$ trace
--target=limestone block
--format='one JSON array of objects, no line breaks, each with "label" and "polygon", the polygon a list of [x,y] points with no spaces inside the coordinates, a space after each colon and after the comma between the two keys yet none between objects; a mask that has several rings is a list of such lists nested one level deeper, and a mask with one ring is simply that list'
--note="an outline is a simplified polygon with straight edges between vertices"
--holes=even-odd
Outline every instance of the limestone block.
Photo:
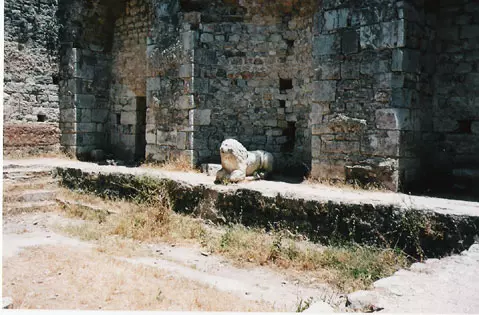
[{"label": "limestone block", "polygon": [[326,62],[321,62],[315,70],[316,72],[316,78],[319,80],[335,80],[340,79],[340,65],[338,62],[324,61]]},{"label": "limestone block", "polygon": [[192,125],[201,125],[199,126],[206,125],[210,125],[211,121],[211,109],[193,109],[189,111],[189,124]]},{"label": "limestone block", "polygon": [[382,156],[387,156],[398,157],[400,154],[400,131],[388,131],[384,132],[364,135],[361,140],[361,153],[369,155]]},{"label": "limestone block", "polygon": [[135,111],[125,111],[121,112],[120,124],[123,125],[136,125],[137,123],[137,112]]},{"label": "limestone block", "polygon": [[68,146],[74,146],[77,144],[76,141],[76,134],[62,134],[60,140],[61,145]]},{"label": "limestone block", "polygon": [[108,118],[109,110],[105,109],[93,109],[91,112],[91,118],[92,122],[102,123],[106,122]]},{"label": "limestone block", "polygon": [[191,109],[195,107],[193,95],[185,95],[178,97],[178,101],[175,103],[176,107],[176,108],[184,110]]},{"label": "limestone block", "polygon": [[177,142],[177,132],[176,130],[172,131],[169,131],[157,130],[156,143],[159,145],[161,145],[176,146]]},{"label": "limestone block", "polygon": [[145,135],[145,139],[147,144],[156,144],[156,132],[147,131]]},{"label": "limestone block", "polygon": [[350,54],[357,53],[359,49],[359,35],[357,31],[355,30],[350,30],[352,31],[347,31],[343,32],[341,39],[341,44],[342,52],[345,54]]},{"label": "limestone block", "polygon": [[77,110],[78,114],[77,119],[78,122],[82,122],[86,123],[87,122],[91,122],[92,118],[92,113],[91,109],[79,109]]},{"label": "limestone block", "polygon": [[341,9],[325,11],[324,14],[324,27],[323,29],[328,31],[331,30],[335,30],[335,29],[347,27],[347,23],[348,17],[350,10],[347,8],[343,8]]},{"label": "limestone block", "polygon": [[209,43],[214,41],[214,36],[212,34],[208,33],[202,33],[200,37],[200,41],[204,43]]},{"label": "limestone block", "polygon": [[313,56],[330,55],[338,53],[340,44],[339,37],[337,33],[327,35],[325,34],[313,37]]},{"label": "limestone block", "polygon": [[419,67],[420,53],[418,50],[408,49],[403,48],[403,49],[393,49],[391,71],[407,72],[414,73],[420,70]]},{"label": "limestone block", "polygon": [[75,95],[74,96],[74,103],[77,108],[94,108],[96,103],[96,99],[94,95],[86,94],[77,94]]},{"label": "limestone block", "polygon": [[191,64],[184,64],[186,65],[181,65],[179,68],[179,72],[178,76],[181,78],[188,78],[193,76],[193,65]]},{"label": "limestone block", "polygon": [[341,63],[341,66],[340,75],[342,79],[355,79],[359,78],[359,64],[356,62],[346,62],[348,61]]},{"label": "limestone block", "polygon": [[[362,184],[369,184],[373,183],[393,191],[397,191],[399,182],[398,162],[397,159],[385,158],[371,158],[345,167],[346,180],[351,181],[358,182]],[[352,295],[351,302],[355,299]]]},{"label": "limestone block", "polygon": [[159,90],[161,86],[161,78],[159,77],[152,77],[146,79],[146,85],[147,91],[152,91]]},{"label": "limestone block", "polygon": [[367,125],[366,120],[350,117],[343,114],[338,114],[331,118],[330,118],[328,122],[320,124],[319,128],[314,128],[313,133],[319,135],[323,134],[346,133],[357,134],[362,132],[366,129]]},{"label": "limestone block", "polygon": [[96,132],[96,125],[95,123],[91,123],[87,122],[89,123],[77,123],[77,132],[81,133],[92,132]]},{"label": "limestone block", "polygon": [[314,87],[313,96],[313,101],[334,101],[336,98],[336,81],[328,80],[327,81],[323,80],[324,81],[319,81],[313,82],[313,89]]},{"label": "limestone block", "polygon": [[184,132],[178,132],[177,135],[176,143],[176,147],[181,150],[187,149],[187,147],[188,133]]},{"label": "limestone block", "polygon": [[312,158],[315,159],[320,158],[321,154],[321,137],[316,135],[313,135],[311,138],[311,150]]},{"label": "limestone block", "polygon": [[362,49],[371,48],[375,49],[388,48],[404,47],[406,42],[405,37],[405,20],[400,20],[398,21],[384,22],[376,24],[364,26],[360,27],[360,46]]},{"label": "limestone block", "polygon": [[69,108],[65,109],[61,109],[60,112],[60,121],[63,122],[76,122],[77,120],[76,121],[77,110],[74,108]]},{"label": "limestone block", "polygon": [[378,129],[401,130],[409,130],[412,128],[412,124],[409,110],[404,108],[388,108],[386,109],[379,109],[375,111],[376,126]]},{"label": "limestone block", "polygon": [[328,153],[342,153],[347,154],[352,153],[356,153],[360,151],[360,145],[359,141],[340,141],[335,140],[331,141],[322,141],[321,152]]}]

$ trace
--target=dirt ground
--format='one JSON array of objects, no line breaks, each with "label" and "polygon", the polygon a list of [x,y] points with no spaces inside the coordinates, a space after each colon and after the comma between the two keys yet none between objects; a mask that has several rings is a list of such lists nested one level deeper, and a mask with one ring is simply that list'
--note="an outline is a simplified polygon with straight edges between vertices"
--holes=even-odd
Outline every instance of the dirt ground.
[{"label": "dirt ground", "polygon": [[218,291],[214,289],[155,268],[123,262],[89,248],[72,248],[68,246],[44,245],[29,248],[12,257],[5,259],[3,266],[3,295],[13,297],[15,308],[30,309],[132,310],[193,311],[273,311],[274,307],[268,303],[240,299],[232,294]]}]

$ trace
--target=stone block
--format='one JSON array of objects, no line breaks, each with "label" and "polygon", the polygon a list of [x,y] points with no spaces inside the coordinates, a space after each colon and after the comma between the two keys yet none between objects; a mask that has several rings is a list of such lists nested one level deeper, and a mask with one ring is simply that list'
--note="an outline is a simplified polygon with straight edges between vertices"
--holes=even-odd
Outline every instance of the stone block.
[{"label": "stone block", "polygon": [[78,133],[91,133],[96,132],[97,126],[96,128],[96,123],[92,123],[88,122],[89,123],[77,123],[77,127],[76,129]]},{"label": "stone block", "polygon": [[92,110],[90,109],[78,109],[77,111],[78,113],[77,118],[77,122],[88,123],[92,121]]},{"label": "stone block", "polygon": [[400,108],[388,108],[386,109],[380,109],[376,110],[375,115],[376,126],[378,129],[401,130],[411,130],[411,121],[410,112],[408,109]]},{"label": "stone block", "polygon": [[331,160],[319,159],[317,160],[313,160],[312,162],[311,177],[320,179],[329,180],[335,180],[344,181],[346,177],[345,168],[346,162],[342,160]]},{"label": "stone block", "polygon": [[189,124],[193,126],[198,125],[200,126],[205,125],[210,125],[211,121],[211,109],[193,109],[189,111]]},{"label": "stone block", "polygon": [[188,133],[184,132],[178,132],[177,135],[176,147],[181,150],[187,149],[188,139]]},{"label": "stone block", "polygon": [[377,156],[383,156],[398,157],[400,154],[400,131],[387,131],[373,134],[368,134],[363,136],[361,140],[361,153],[368,155]]},{"label": "stone block", "polygon": [[311,151],[312,157],[313,159],[320,158],[321,154],[321,137],[319,136],[313,135],[311,138]]},{"label": "stone block", "polygon": [[176,107],[176,108],[184,110],[191,109],[195,107],[194,99],[193,95],[185,95],[179,97],[177,102],[175,103]]},{"label": "stone block", "polygon": [[407,72],[414,73],[420,70],[420,66],[419,62],[420,58],[420,53],[418,50],[406,49],[394,49],[392,55],[392,61],[391,70],[399,72]]},{"label": "stone block", "polygon": [[339,53],[340,43],[339,36],[336,32],[335,34],[330,34],[328,35],[324,34],[317,36],[313,37],[313,53],[312,51],[313,56],[331,55]]},{"label": "stone block", "polygon": [[364,26],[360,27],[360,45],[361,49],[365,49],[370,48],[376,49],[391,48],[404,47],[406,42],[405,37],[405,20],[400,20],[398,21],[384,22],[376,24]]},{"label": "stone block", "polygon": [[74,146],[77,144],[76,139],[76,134],[62,134],[60,138],[60,144],[64,146]]},{"label": "stone block", "polygon": [[120,113],[121,117],[120,118],[120,124],[123,125],[136,125],[137,123],[137,112],[135,111],[124,111]]},{"label": "stone block", "polygon": [[91,118],[92,122],[103,123],[105,123],[108,119],[109,110],[107,109],[94,109],[92,110],[91,111]]},{"label": "stone block", "polygon": [[161,78],[159,77],[154,77],[150,78],[147,78],[146,81],[146,85],[147,91],[153,91],[160,90],[161,86]]},{"label": "stone block", "polygon": [[351,30],[343,32],[341,39],[341,45],[343,54],[350,54],[357,53],[359,49],[359,35],[357,31],[355,30]]},{"label": "stone block", "polygon": [[74,103],[77,108],[94,108],[96,104],[96,99],[94,95],[86,94],[76,94],[74,97]]},{"label": "stone block", "polygon": [[323,30],[330,31],[328,30],[333,30],[346,27],[348,26],[347,24],[348,18],[350,11],[348,8],[344,8],[340,9],[325,11],[324,14],[323,21],[324,23]]},{"label": "stone block", "polygon": [[336,80],[340,79],[340,65],[338,62],[324,61],[325,62],[321,62],[315,70],[316,74],[316,78],[319,80]]},{"label": "stone block", "polygon": [[207,33],[202,33],[200,37],[200,41],[203,43],[209,43],[214,41],[214,37],[213,34]]},{"label": "stone block", "polygon": [[313,101],[334,101],[336,98],[336,81],[332,81],[330,80],[324,81],[317,81],[313,83]]},{"label": "stone block", "polygon": [[156,144],[156,132],[147,132],[145,135],[145,139],[147,144]]},{"label": "stone block", "polygon": [[360,152],[360,142],[358,141],[342,141],[334,140],[332,141],[323,141],[322,144],[321,148],[321,152],[326,153],[341,153],[345,154],[356,153]]},{"label": "stone block", "polygon": [[156,143],[159,145],[161,145],[176,146],[177,140],[177,131],[168,131],[158,130],[157,132]]},{"label": "stone block", "polygon": [[60,122],[75,122],[77,121],[76,117],[77,113],[77,110],[74,108],[70,108],[66,109],[61,109],[60,112]]},{"label": "stone block", "polygon": [[178,76],[181,78],[189,78],[193,76],[193,65],[191,64],[187,64],[185,65],[181,65],[179,68],[179,72]]},{"label": "stone block", "polygon": [[359,64],[356,62],[346,62],[348,61],[341,63],[341,67],[340,74],[342,79],[355,79],[359,78]]}]

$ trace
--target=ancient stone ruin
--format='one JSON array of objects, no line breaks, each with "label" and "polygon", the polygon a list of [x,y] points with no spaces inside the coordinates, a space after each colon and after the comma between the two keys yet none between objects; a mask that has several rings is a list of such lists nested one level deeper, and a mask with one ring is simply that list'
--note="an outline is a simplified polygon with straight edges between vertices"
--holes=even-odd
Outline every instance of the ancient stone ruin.
[{"label": "ancient stone ruin", "polygon": [[223,139],[236,138],[250,150],[265,150],[273,154],[279,171],[309,172],[312,178],[343,181],[376,182],[392,190],[435,189],[470,189],[479,176],[479,6],[475,0],[280,0],[5,0],[5,61],[4,110],[5,151],[11,150],[28,142],[46,151],[59,146],[81,159],[91,159],[91,151],[100,149],[117,159],[165,161],[174,157],[186,157],[194,165],[220,161],[219,148]]}]

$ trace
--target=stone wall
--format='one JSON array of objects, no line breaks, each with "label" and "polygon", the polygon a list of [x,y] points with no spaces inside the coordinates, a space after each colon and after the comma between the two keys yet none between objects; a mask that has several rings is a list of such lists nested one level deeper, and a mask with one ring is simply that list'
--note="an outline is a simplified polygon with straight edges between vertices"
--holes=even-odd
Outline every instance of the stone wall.
[{"label": "stone wall", "polygon": [[313,177],[376,183],[393,190],[406,190],[412,183],[421,179],[420,169],[422,155],[428,150],[421,147],[422,135],[431,129],[430,121],[432,93],[432,76],[434,69],[434,21],[423,6],[414,1],[388,1],[366,0],[362,1],[324,1],[315,19],[313,46],[313,57],[316,70],[313,99],[319,108],[314,111],[312,133]]},{"label": "stone wall", "polygon": [[193,148],[193,129],[190,123],[190,112],[195,106],[193,92],[194,80],[190,74],[193,69],[193,58],[195,46],[195,32],[191,30],[190,22],[184,21],[184,17],[180,9],[179,2],[174,0],[160,1],[152,3],[152,20],[151,33],[148,39],[147,56],[147,95],[146,134],[146,156],[147,160],[163,161],[182,157],[194,163],[196,162]]},{"label": "stone wall", "polygon": [[58,60],[57,43],[58,25],[56,17],[57,5],[57,0],[34,1],[28,0],[6,0],[4,10],[5,30],[4,47],[4,120],[10,122],[58,122],[59,117],[58,100]]},{"label": "stone wall", "polygon": [[[434,133],[435,149],[433,157],[434,165],[432,172],[433,179],[441,183],[444,189],[453,189],[452,184],[459,184],[460,190],[466,190],[477,184],[479,159],[479,6],[476,1],[470,0],[447,1],[441,0],[437,6],[437,69],[435,78],[434,103],[432,114]],[[472,182],[467,179],[477,178]]]},{"label": "stone wall", "polygon": [[4,154],[9,155],[13,154],[18,155],[42,153],[59,150],[58,128],[59,112],[58,83],[58,25],[56,17],[57,7],[57,1],[53,0],[38,1],[24,0],[6,0],[4,6],[4,92],[3,97],[4,129]]},{"label": "stone wall", "polygon": [[[237,138],[250,150],[265,149],[275,154],[281,166],[304,163],[309,165],[311,160],[309,115],[311,110],[311,83],[313,76],[311,65],[311,36],[312,14],[305,15],[307,7],[297,5],[298,11],[275,4],[264,10],[251,7],[250,3],[190,1],[163,1],[156,7],[149,51],[150,78],[148,82],[147,143],[147,155],[154,159],[166,159],[170,156],[185,155],[196,163],[219,161],[219,147],[222,141],[228,137]],[[280,6],[283,12],[277,10]]]},{"label": "stone wall", "polygon": [[203,12],[198,31],[198,48],[195,52],[195,96],[197,103],[194,139],[195,146],[200,162],[215,160],[219,161],[219,148],[222,141],[227,138],[236,138],[250,150],[266,150],[273,153],[277,162],[276,168],[280,169],[303,162],[309,165],[311,160],[309,114],[312,106],[311,101],[313,73],[311,58],[311,37],[312,15],[302,16],[292,13],[282,16],[267,10],[259,14],[249,15],[246,7],[224,7],[215,11]]},{"label": "stone wall", "polygon": [[126,1],[122,14],[115,22],[112,52],[112,71],[110,95],[110,115],[108,128],[110,135],[110,149],[117,158],[128,160],[145,158],[145,135],[146,113],[146,49],[150,23],[150,1],[134,0]]},{"label": "stone wall", "polygon": [[65,150],[82,159],[88,159],[90,151],[96,149],[109,149],[107,122],[108,122],[110,85],[111,81],[111,50],[113,34],[113,22],[118,10],[123,6],[123,2],[117,2],[115,6],[106,1],[84,3],[78,0],[65,0],[59,3],[60,21],[63,26],[60,35],[61,44],[60,81],[60,127],[62,131],[61,143]]},{"label": "stone wall", "polygon": [[3,156],[9,158],[16,158],[34,155],[54,153],[59,152],[60,146],[59,141],[60,135],[60,131],[57,123],[16,123],[12,124],[3,124]]}]

